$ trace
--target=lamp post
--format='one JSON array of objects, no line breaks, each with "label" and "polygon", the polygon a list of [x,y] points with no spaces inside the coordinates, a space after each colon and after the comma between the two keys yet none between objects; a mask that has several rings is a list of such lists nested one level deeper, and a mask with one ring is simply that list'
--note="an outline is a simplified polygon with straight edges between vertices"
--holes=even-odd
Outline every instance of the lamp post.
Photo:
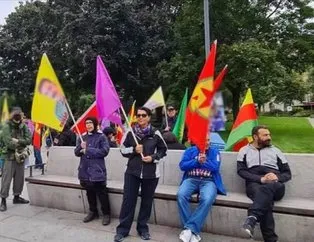
[{"label": "lamp post", "polygon": [[210,46],[210,31],[209,14],[209,0],[204,0],[204,24],[205,42],[205,51],[206,57],[204,58],[207,58],[209,52]]}]

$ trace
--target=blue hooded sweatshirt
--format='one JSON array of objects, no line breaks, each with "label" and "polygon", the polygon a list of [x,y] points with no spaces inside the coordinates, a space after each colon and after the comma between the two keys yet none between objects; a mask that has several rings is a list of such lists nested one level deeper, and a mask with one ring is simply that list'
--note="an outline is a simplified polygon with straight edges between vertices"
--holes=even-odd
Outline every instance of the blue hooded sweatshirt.
[{"label": "blue hooded sweatshirt", "polygon": [[198,148],[195,146],[188,148],[184,153],[179,165],[181,170],[185,172],[184,173],[181,183],[187,178],[188,178],[188,172],[194,169],[205,169],[211,171],[212,177],[215,184],[217,188],[218,193],[224,195],[226,195],[226,191],[219,171],[220,167],[220,154],[218,149],[214,148],[209,148],[206,152],[206,162],[202,165],[198,160],[198,156],[200,152]]}]

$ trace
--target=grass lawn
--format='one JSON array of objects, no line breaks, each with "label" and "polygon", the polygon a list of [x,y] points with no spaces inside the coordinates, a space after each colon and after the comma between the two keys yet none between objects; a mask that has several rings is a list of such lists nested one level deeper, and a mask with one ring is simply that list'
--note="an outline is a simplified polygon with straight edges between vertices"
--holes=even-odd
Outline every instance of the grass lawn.
[{"label": "grass lawn", "polygon": [[[258,119],[259,124],[267,125],[270,129],[272,136],[273,144],[279,148],[284,152],[289,153],[314,153],[314,129],[306,118],[292,117],[270,117],[262,116]],[[227,131],[223,132],[220,132],[222,138],[223,138],[226,142],[232,125],[229,121],[226,126]]]}]

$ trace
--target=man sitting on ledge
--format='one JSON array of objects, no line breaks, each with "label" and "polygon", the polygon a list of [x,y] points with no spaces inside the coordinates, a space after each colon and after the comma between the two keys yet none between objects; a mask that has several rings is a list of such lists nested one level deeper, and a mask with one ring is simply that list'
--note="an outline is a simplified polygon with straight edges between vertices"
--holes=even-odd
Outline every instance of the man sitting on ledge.
[{"label": "man sitting on ledge", "polygon": [[271,145],[271,137],[269,129],[265,126],[257,126],[252,129],[253,142],[240,149],[237,159],[237,170],[239,175],[246,180],[246,189],[247,195],[253,202],[248,211],[248,216],[243,226],[243,230],[252,238],[256,223],[259,222],[262,234],[265,242],[275,242],[279,239],[275,232],[275,224],[272,211],[274,201],[277,201],[283,198],[285,191],[285,187],[284,183],[291,179],[291,172],[287,160],[279,149]]},{"label": "man sitting on ledge", "polygon": [[[217,191],[225,196],[226,192],[219,172],[220,164],[220,155],[217,149],[209,147],[210,140],[208,135],[206,143],[206,153],[200,153],[200,150],[195,146],[188,148],[185,152],[179,165],[181,170],[185,172],[177,196],[180,217],[184,230],[181,232],[179,237],[182,242],[198,242],[202,239],[199,234],[212,205],[216,199]],[[198,206],[194,212],[192,213],[190,206],[190,202],[191,196],[196,193],[199,193],[200,199]]]}]

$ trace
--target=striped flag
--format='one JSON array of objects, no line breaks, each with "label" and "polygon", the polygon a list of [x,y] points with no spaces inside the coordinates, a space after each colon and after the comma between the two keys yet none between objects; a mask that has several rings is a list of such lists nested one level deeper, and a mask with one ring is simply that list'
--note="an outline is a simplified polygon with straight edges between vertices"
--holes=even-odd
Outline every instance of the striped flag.
[{"label": "striped flag", "polygon": [[241,147],[242,147],[251,142],[252,140],[251,134],[252,128],[258,125],[257,116],[253,99],[250,87],[247,92],[244,100],[237,116],[236,120],[233,125],[232,129],[229,135],[225,150],[234,151],[239,151]]}]

